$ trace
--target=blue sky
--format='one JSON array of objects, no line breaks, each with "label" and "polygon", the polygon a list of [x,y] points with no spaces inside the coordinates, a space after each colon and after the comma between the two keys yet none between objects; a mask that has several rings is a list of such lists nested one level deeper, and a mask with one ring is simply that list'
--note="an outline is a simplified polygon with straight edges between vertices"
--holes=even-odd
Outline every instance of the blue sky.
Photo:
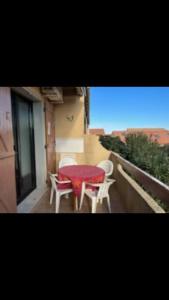
[{"label": "blue sky", "polygon": [[90,128],[104,128],[106,133],[109,133],[114,130],[122,130],[128,128],[164,128],[169,129],[169,87],[91,87],[90,90],[91,95],[90,98]]}]

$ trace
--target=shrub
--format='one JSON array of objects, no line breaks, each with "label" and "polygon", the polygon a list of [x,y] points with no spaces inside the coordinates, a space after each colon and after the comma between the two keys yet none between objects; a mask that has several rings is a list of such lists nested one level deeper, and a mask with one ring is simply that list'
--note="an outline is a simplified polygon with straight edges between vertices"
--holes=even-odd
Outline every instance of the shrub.
[{"label": "shrub", "polygon": [[161,147],[158,143],[152,141],[145,135],[141,133],[137,134],[130,134],[126,136],[126,145],[128,150],[128,154],[127,159],[140,168],[144,170],[166,184],[169,184],[169,157],[165,149]]},{"label": "shrub", "polygon": [[116,152],[120,154],[124,157],[126,158],[127,154],[127,149],[125,143],[122,142],[119,137],[104,136],[100,136],[100,141],[103,147],[105,147],[107,150]]},{"label": "shrub", "polygon": [[167,144],[162,147],[169,157],[169,144]]}]

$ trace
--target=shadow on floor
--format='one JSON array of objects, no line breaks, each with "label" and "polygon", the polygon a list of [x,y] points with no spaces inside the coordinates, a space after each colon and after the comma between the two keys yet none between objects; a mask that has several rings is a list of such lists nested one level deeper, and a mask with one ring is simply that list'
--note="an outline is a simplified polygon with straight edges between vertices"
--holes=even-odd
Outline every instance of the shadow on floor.
[{"label": "shadow on floor", "polygon": [[[90,213],[91,211],[91,201],[86,197],[85,197],[83,205],[81,211],[77,211],[79,212],[74,211],[74,198],[71,194],[67,200],[64,196],[61,198],[60,207],[60,213]],[[50,196],[50,191],[49,191],[45,193],[45,194],[39,201],[36,205],[32,210],[31,213],[55,213],[55,197],[54,197],[52,206],[49,202]],[[111,193],[111,209],[112,213],[123,213],[125,212],[120,200],[118,192],[117,192],[116,188],[114,188]],[[104,200],[102,205],[100,204],[97,205],[97,213],[109,213],[106,200]]]}]

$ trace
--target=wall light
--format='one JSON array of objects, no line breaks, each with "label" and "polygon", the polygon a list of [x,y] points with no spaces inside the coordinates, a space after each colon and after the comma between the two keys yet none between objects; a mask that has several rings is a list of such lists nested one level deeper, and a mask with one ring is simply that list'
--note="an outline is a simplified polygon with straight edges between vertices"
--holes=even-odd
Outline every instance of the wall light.
[{"label": "wall light", "polygon": [[74,120],[74,116],[72,115],[70,116],[66,116],[66,119],[71,122]]}]

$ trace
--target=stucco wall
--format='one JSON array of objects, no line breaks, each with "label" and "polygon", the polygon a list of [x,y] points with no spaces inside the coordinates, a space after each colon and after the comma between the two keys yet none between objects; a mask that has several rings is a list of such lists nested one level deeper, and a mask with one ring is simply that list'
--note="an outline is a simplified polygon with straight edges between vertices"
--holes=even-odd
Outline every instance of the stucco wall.
[{"label": "stucco wall", "polygon": [[84,136],[85,144],[85,152],[84,154],[86,163],[91,165],[95,165],[99,163],[100,161],[108,159],[111,153],[111,152],[107,150],[101,145],[99,141],[99,137],[94,135],[89,135],[89,134]]},{"label": "stucco wall", "polygon": [[104,160],[109,159],[111,152],[106,150],[107,149],[103,148],[99,141],[99,137],[98,136],[90,135],[83,135],[84,143],[84,152],[82,153],[62,153],[62,155],[58,153],[56,153],[57,167],[58,169],[58,163],[62,156],[66,155],[74,157],[78,164],[82,164],[97,165],[100,161]]},{"label": "stucco wall", "polygon": [[[64,102],[63,104],[59,104],[55,106],[55,115],[56,123],[55,121],[56,129],[56,137],[75,138],[79,138],[83,136],[84,132],[84,97],[79,97],[73,96],[75,97],[64,97]],[[73,116],[73,120],[71,122],[71,120],[72,115]]]},{"label": "stucco wall", "polygon": [[[55,106],[55,117],[56,139],[59,138],[67,140],[72,139],[76,141],[80,140],[78,141],[84,142],[84,115],[85,111],[84,102],[84,97],[74,96],[65,97],[64,98],[64,102],[63,104],[59,104]],[[84,152],[79,153],[78,149],[72,153],[73,152],[67,153],[63,153],[65,152],[59,153],[57,151],[57,146],[56,148],[56,158],[57,166],[60,159],[65,155],[71,155],[76,159],[79,164],[81,164],[85,163],[85,161]]]}]

